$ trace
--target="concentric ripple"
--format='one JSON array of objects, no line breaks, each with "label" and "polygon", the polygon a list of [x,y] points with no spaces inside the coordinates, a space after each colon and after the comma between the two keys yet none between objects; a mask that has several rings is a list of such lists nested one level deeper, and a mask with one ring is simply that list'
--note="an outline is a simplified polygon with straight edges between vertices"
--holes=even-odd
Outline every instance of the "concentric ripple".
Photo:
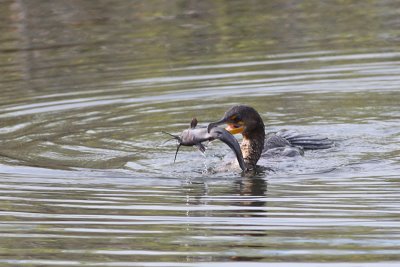
[{"label": "concentric ripple", "polygon": [[[399,4],[395,1],[288,1],[232,1],[228,4],[223,1],[79,1],[5,0],[0,3],[0,71],[0,266],[266,266],[369,266],[398,266],[400,261],[400,141],[400,51],[396,45],[399,35]],[[227,108],[238,103],[254,106],[264,119],[268,132],[285,128],[306,133],[318,133],[335,141],[335,147],[320,151],[306,151],[303,158],[263,158],[259,162],[267,171],[251,175],[241,174],[238,169],[227,167],[234,157],[230,149],[220,142],[209,143],[205,157],[193,148],[182,147],[174,164],[175,143],[161,132],[178,133],[188,127],[193,116],[203,125],[220,118]]]}]

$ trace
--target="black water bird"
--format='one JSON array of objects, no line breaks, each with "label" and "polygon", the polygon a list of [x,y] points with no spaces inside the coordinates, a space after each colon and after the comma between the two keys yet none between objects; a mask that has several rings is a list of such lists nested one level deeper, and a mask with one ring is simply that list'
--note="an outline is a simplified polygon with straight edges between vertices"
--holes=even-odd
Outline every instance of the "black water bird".
[{"label": "black water bird", "polygon": [[247,170],[255,169],[258,160],[263,156],[268,156],[279,155],[286,156],[303,155],[303,150],[312,149],[324,149],[332,147],[335,144],[327,138],[311,134],[302,134],[292,131],[283,130],[278,132],[266,133],[264,123],[258,112],[253,107],[242,105],[237,105],[229,109],[220,120],[209,124],[207,128],[210,133],[215,127],[223,124],[227,124],[226,130],[233,134],[237,134],[241,133],[244,136],[240,147]]}]

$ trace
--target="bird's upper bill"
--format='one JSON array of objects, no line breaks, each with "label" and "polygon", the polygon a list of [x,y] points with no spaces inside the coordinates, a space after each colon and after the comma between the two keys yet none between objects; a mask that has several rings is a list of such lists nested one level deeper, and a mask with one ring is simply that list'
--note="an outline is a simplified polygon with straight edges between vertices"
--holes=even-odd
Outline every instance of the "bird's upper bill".
[{"label": "bird's upper bill", "polygon": [[245,127],[244,126],[244,122],[240,120],[237,119],[239,118],[224,117],[224,118],[216,122],[213,122],[208,125],[208,130],[209,132],[211,128],[218,126],[222,124],[227,124],[227,126],[225,129],[232,134],[239,134],[243,132]]}]

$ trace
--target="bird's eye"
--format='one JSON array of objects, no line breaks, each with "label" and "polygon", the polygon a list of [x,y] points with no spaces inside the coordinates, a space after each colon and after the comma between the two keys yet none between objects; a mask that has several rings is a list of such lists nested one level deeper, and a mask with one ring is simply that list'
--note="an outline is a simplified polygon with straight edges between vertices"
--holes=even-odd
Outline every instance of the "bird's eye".
[{"label": "bird's eye", "polygon": [[240,115],[233,115],[232,117],[231,115],[231,120],[236,123],[241,121],[241,119]]}]

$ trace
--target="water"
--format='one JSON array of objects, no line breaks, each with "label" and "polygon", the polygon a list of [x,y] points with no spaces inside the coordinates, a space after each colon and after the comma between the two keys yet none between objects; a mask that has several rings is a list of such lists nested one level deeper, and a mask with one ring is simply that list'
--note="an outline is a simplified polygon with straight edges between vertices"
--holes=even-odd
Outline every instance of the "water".
[{"label": "water", "polygon": [[[0,266],[265,266],[265,261],[271,266],[350,266],[395,266],[400,265],[400,163],[400,65],[398,1],[150,1],[79,1],[5,0],[0,3],[0,71],[0,122]],[[203,125],[220,118],[226,109],[237,103],[251,105],[259,111],[270,131],[285,128],[308,133],[317,132],[335,140],[336,146],[328,150],[306,152],[305,157],[262,159],[259,163],[275,170],[251,176],[242,175],[235,169],[219,171],[233,156],[229,148],[219,142],[212,142],[205,158],[193,148],[183,148],[174,164],[175,143],[163,143],[167,138],[161,131],[177,133],[188,126],[195,115]]]}]

